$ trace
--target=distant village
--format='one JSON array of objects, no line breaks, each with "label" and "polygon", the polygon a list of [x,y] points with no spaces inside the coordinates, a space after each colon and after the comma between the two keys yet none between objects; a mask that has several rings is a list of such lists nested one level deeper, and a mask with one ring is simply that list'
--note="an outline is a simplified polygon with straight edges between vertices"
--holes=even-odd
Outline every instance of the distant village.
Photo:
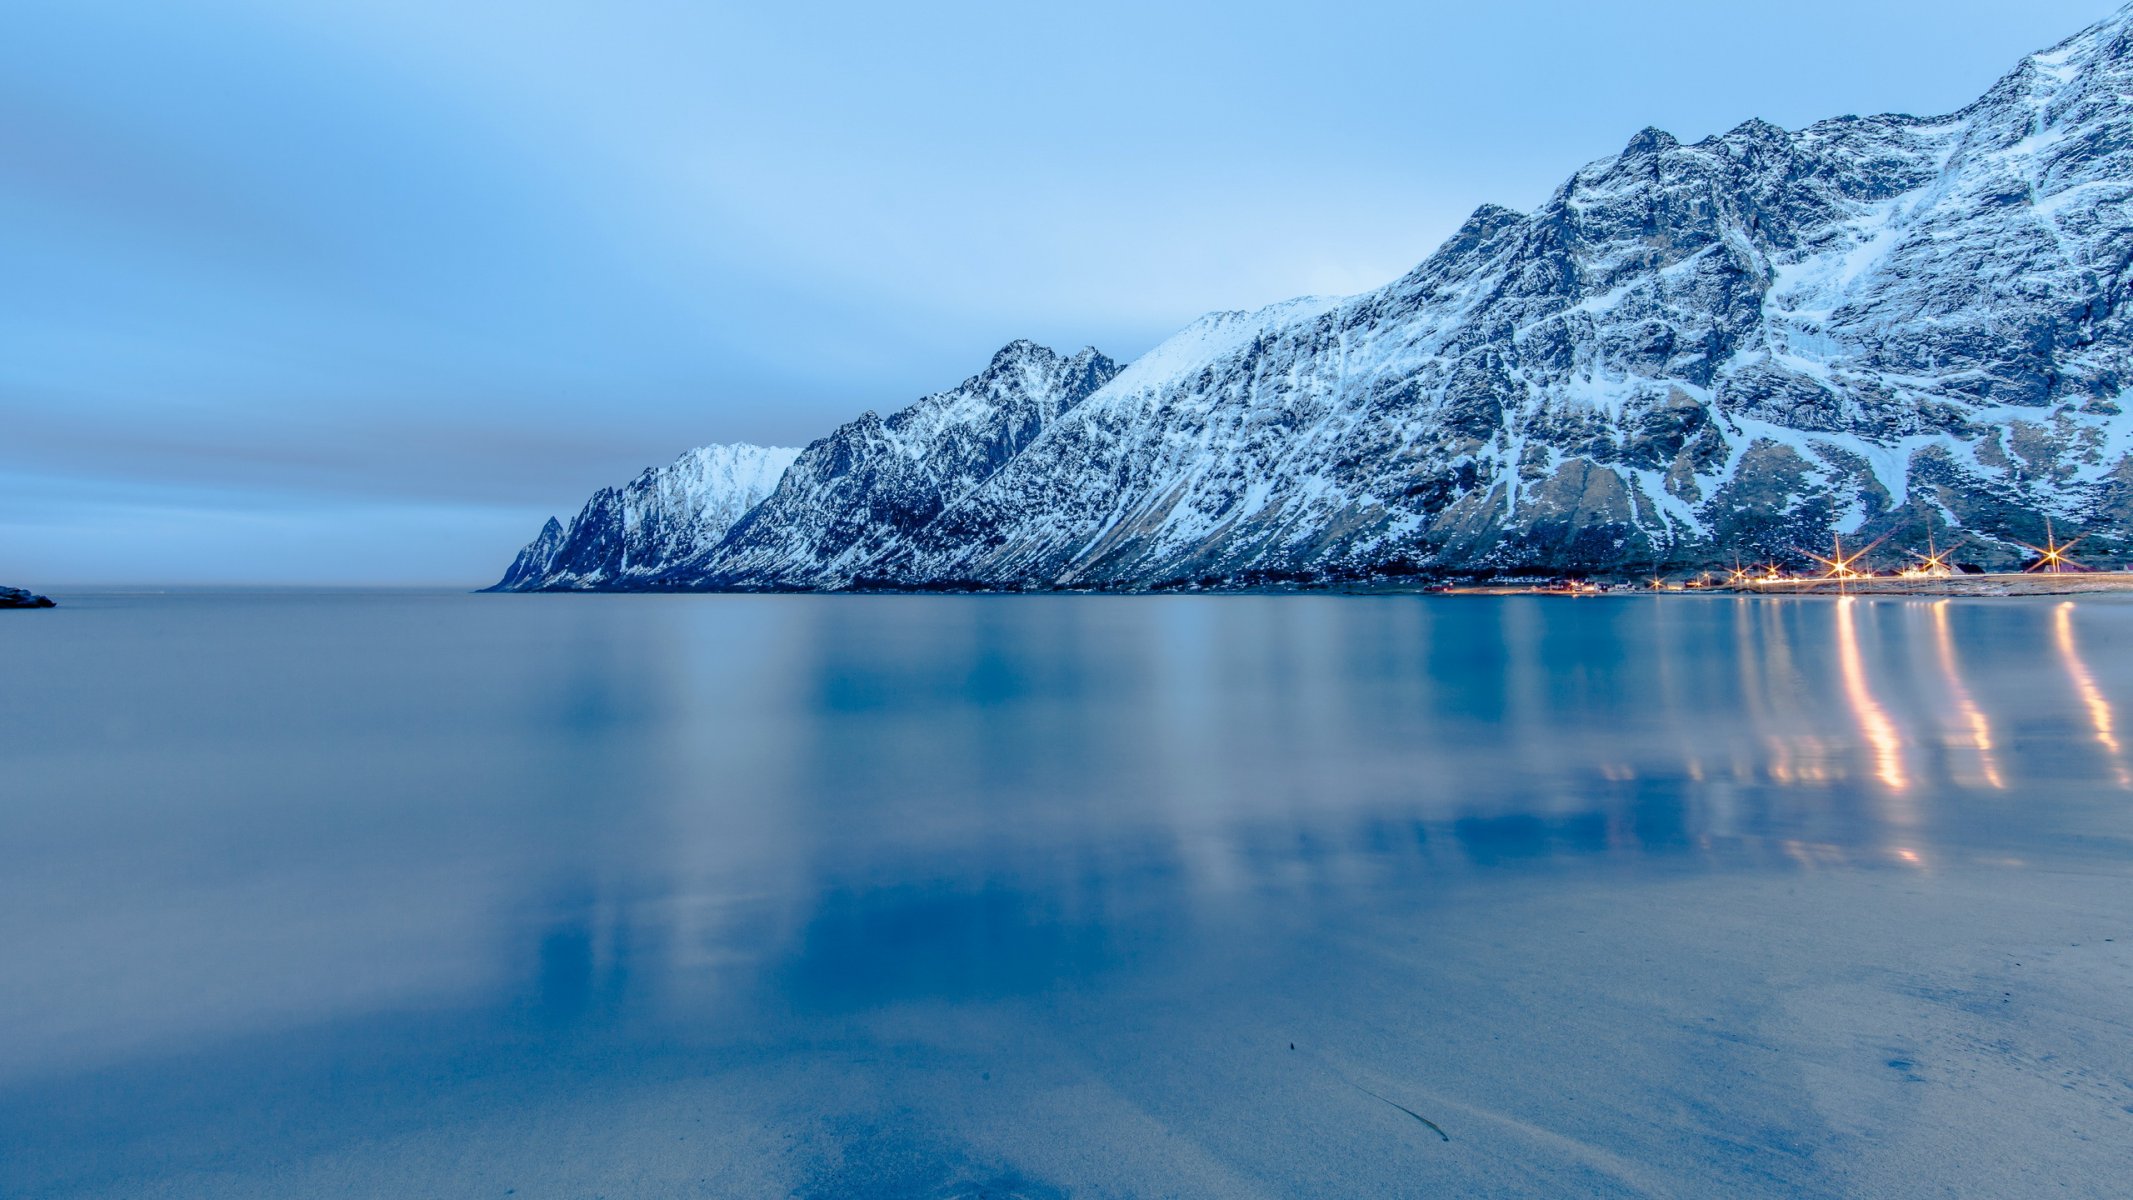
[{"label": "distant village", "polygon": [[1771,594],[2042,595],[2133,590],[2133,567],[2107,569],[2078,560],[2073,553],[2083,538],[2060,542],[2048,526],[2043,546],[2024,545],[2034,556],[2020,571],[1995,571],[1951,559],[1951,553],[1930,545],[1926,551],[1904,551],[1905,562],[1887,563],[1875,558],[1881,539],[1850,549],[1837,537],[1828,553],[1800,552],[1818,566],[1804,571],[1788,570],[1776,563],[1737,564],[1727,570],[1703,571],[1690,575],[1659,573],[1643,580],[1595,580],[1570,576],[1527,575],[1499,577],[1471,583],[1440,583],[1425,590],[1459,594],[1589,594],[1637,592],[1722,592]]}]

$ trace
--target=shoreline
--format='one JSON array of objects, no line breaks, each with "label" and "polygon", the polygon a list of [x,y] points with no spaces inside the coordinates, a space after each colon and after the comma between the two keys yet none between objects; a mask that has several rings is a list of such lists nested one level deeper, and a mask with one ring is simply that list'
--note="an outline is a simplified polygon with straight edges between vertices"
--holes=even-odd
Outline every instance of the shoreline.
[{"label": "shoreline", "polygon": [[1484,583],[1419,587],[1409,585],[1387,588],[1365,586],[1335,589],[1350,595],[1416,594],[1491,596],[1531,595],[1577,597],[1641,595],[1882,596],[1925,598],[1954,598],[2133,594],[2133,572],[2092,572],[2013,572],[1921,577],[1875,576],[1841,579],[1816,577],[1755,580],[1744,584],[1723,583],[1704,585],[1670,582],[1662,586],[1614,583],[1577,588],[1554,583]]},{"label": "shoreline", "polygon": [[2133,571],[2088,572],[2009,572],[1925,577],[1873,576],[1839,579],[1819,577],[1756,580],[1745,584],[1668,582],[1661,586],[1618,579],[1572,587],[1567,581],[1422,583],[1411,580],[1375,582],[1361,580],[1275,583],[1231,587],[1037,588],[922,586],[905,588],[859,587],[833,589],[549,588],[524,590],[481,588],[468,595],[802,596],[1072,596],[1154,597],[1161,596],[1389,596],[1393,595],[1544,596],[1706,595],[1823,596],[1864,595],[1933,598],[2133,594]]},{"label": "shoreline", "polygon": [[2133,594],[2133,572],[2028,572],[1917,578],[1873,577],[1862,579],[1816,579],[1765,581],[1700,589],[1738,594],[1789,595],[1886,595],[1948,597],[2043,596],[2118,593]]}]

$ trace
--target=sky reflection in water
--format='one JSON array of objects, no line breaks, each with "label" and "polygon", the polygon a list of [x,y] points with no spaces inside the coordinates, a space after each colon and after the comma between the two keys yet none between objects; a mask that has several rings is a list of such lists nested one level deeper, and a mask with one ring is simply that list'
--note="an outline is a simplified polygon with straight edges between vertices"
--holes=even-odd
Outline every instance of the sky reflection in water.
[{"label": "sky reflection in water", "polygon": [[[0,744],[10,780],[0,826],[0,1089],[0,1192],[114,1193],[177,1163],[243,1172],[505,1109],[551,1083],[576,1103],[591,1083],[746,1062],[768,1091],[840,1062],[839,1086],[896,1089],[938,1063],[866,1022],[930,1006],[983,1043],[981,1014],[1011,1011],[1102,1056],[1107,1035],[1075,1023],[1141,995],[1185,1005],[1216,977],[1240,1004],[1372,916],[1455,924],[1512,894],[1690,876],[2121,863],[2132,783],[2119,730],[2133,606],[1677,598],[790,598],[175,594],[98,596],[0,627]],[[843,1162],[873,1133],[836,1127]]]}]

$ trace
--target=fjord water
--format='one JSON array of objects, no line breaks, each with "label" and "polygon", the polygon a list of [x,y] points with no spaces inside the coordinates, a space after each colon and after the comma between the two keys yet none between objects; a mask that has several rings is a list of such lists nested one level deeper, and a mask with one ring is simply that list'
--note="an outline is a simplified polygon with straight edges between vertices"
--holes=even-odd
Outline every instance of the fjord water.
[{"label": "fjord water", "polygon": [[2102,602],[1677,597],[721,597],[199,592],[62,596],[62,609],[0,618],[0,1196],[2110,1195],[2133,1170],[2133,607]]}]

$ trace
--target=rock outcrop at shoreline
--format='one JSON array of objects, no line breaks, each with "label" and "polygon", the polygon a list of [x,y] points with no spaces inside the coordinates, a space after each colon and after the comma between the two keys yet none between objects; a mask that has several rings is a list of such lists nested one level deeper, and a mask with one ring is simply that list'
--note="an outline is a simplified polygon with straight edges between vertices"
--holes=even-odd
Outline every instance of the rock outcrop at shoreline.
[{"label": "rock outcrop at shoreline", "polygon": [[54,608],[56,603],[49,598],[20,588],[0,586],[0,609],[29,608]]},{"label": "rock outcrop at shoreline", "polygon": [[1121,371],[1091,350],[1071,359],[1018,342],[980,376],[883,420],[869,415],[803,451],[761,505],[734,520],[719,541],[602,578],[512,575],[500,586],[704,589],[1158,588],[1502,571],[1633,573],[1769,560],[1798,564],[1833,537],[1886,540],[1885,555],[1932,543],[1991,568],[2016,567],[2053,527],[2108,557],[2133,547],[2133,95],[2133,8],[2021,62],[1975,103],[1945,117],[1840,117],[1791,132],[1757,120],[1691,145],[1650,128],[1581,170],[1532,214],[1485,205],[1416,270],[1377,291],[1207,316]]}]

